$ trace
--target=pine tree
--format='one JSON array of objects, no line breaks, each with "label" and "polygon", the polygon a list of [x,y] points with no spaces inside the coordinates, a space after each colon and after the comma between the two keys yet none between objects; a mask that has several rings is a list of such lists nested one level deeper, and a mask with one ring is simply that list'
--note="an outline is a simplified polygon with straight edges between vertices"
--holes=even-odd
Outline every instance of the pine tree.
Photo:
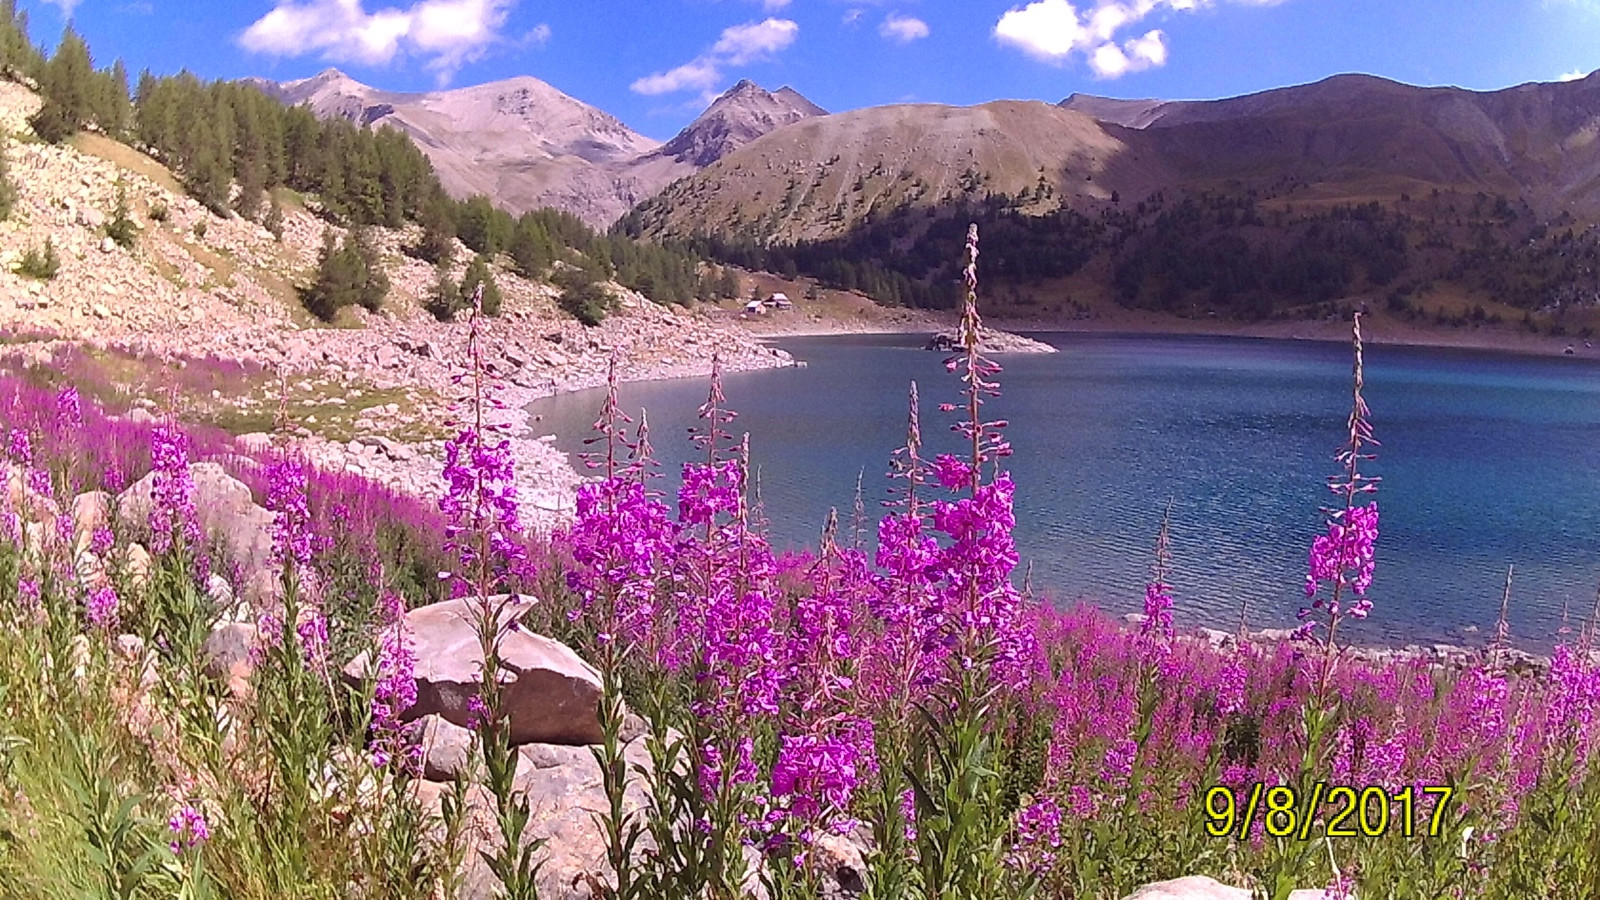
[{"label": "pine tree", "polygon": [[284,221],[283,212],[277,197],[274,193],[270,198],[267,212],[262,223],[277,241],[281,242],[283,238],[283,229]]},{"label": "pine tree", "polygon": [[436,266],[436,283],[431,293],[424,301],[424,309],[441,322],[451,321],[463,305],[459,284],[451,277],[447,263],[442,263]]},{"label": "pine tree", "polygon": [[483,284],[482,311],[485,316],[498,317],[502,308],[502,295],[495,281],[486,256],[480,253],[470,262],[462,280],[459,293],[462,298],[471,297],[479,284]]},{"label": "pine tree", "polygon": [[436,190],[420,209],[419,222],[422,227],[422,233],[417,243],[406,248],[407,253],[416,258],[439,265],[448,265],[453,255],[457,229],[451,214],[454,205],[441,190]]},{"label": "pine tree", "polygon": [[17,190],[10,177],[9,166],[6,153],[9,141],[0,136],[0,222],[8,219],[12,213],[17,197]]},{"label": "pine tree", "polygon": [[526,213],[518,221],[508,251],[519,274],[528,279],[539,279],[553,260],[554,250],[548,233],[533,213]]},{"label": "pine tree", "polygon": [[26,12],[17,10],[15,0],[0,0],[0,77],[17,80],[27,77],[36,77],[42,68],[43,58],[38,50],[28,38],[28,18]]},{"label": "pine tree", "polygon": [[28,121],[40,138],[51,143],[59,143],[77,133],[92,113],[95,78],[91,60],[86,45],[69,24],[54,55],[44,70],[41,88],[43,105]]},{"label": "pine tree", "polygon": [[331,322],[343,306],[348,304],[354,289],[356,274],[348,269],[348,255],[343,253],[333,229],[328,227],[324,232],[322,248],[319,253],[317,270],[312,284],[301,291],[301,299],[307,310],[322,321]]},{"label": "pine tree", "polygon": [[346,235],[344,251],[352,258],[348,265],[357,275],[356,287],[353,302],[374,313],[379,310],[390,288],[390,281],[383,268],[381,258],[373,241],[371,232],[365,226],[356,226]]},{"label": "pine tree", "polygon": [[92,110],[92,118],[102,133],[115,139],[120,139],[126,134],[131,116],[131,109],[126,69],[124,64],[119,58],[108,71],[96,74],[93,80],[94,86]]},{"label": "pine tree", "polygon": [[125,185],[120,176],[116,185],[116,200],[112,216],[105,226],[105,234],[124,249],[132,249],[137,239],[137,229],[129,216]]},{"label": "pine tree", "polygon": [[509,218],[505,213],[494,208],[489,199],[481,194],[472,197],[460,204],[457,213],[457,235],[466,246],[480,254],[496,254],[504,244],[499,216]]}]

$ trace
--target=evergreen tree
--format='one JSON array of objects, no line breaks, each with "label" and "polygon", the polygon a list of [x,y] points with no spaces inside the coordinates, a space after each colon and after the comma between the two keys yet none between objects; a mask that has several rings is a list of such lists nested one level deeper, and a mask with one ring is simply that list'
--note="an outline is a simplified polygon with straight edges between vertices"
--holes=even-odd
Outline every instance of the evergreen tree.
[{"label": "evergreen tree", "polygon": [[487,197],[480,194],[472,197],[460,204],[457,213],[457,235],[465,245],[477,253],[494,255],[505,245],[504,232],[510,230],[502,225],[502,219],[509,220],[509,215],[495,208]]},{"label": "evergreen tree", "polygon": [[28,121],[40,138],[51,143],[60,143],[78,132],[94,110],[94,72],[88,50],[83,41],[69,24],[56,51],[44,70],[41,86],[43,104],[39,110]]},{"label": "evergreen tree", "polygon": [[301,291],[302,302],[313,315],[325,322],[332,322],[339,310],[350,302],[349,298],[353,295],[357,275],[348,267],[348,255],[343,252],[331,227],[324,230],[323,244],[319,254],[317,270],[312,284]]},{"label": "evergreen tree", "polygon": [[126,68],[119,58],[108,71],[96,74],[93,80],[94,87],[91,112],[93,120],[104,135],[120,140],[126,134],[131,116],[131,109]]},{"label": "evergreen tree", "polygon": [[235,131],[231,108],[223,96],[207,97],[203,92],[193,100],[202,112],[189,127],[180,164],[186,188],[193,197],[219,216],[228,216],[231,185],[234,136]]},{"label": "evergreen tree", "polygon": [[587,326],[597,326],[617,305],[617,301],[608,289],[598,279],[598,274],[593,268],[585,266],[571,266],[563,269],[555,275],[554,281],[561,291],[558,301],[559,307]]},{"label": "evergreen tree", "polygon": [[390,288],[390,281],[382,265],[381,257],[373,241],[371,232],[363,225],[351,228],[345,239],[345,253],[353,258],[349,264],[357,276],[356,290],[353,301],[373,313],[379,310]]},{"label": "evergreen tree", "polygon": [[301,291],[302,302],[311,313],[321,320],[331,322],[345,306],[359,305],[371,311],[379,310],[390,285],[375,249],[365,231],[359,227],[351,230],[342,242],[337,240],[331,228],[325,231],[317,269],[312,284]]},{"label": "evergreen tree", "polygon": [[529,279],[539,279],[554,259],[554,248],[548,233],[533,213],[526,213],[519,219],[508,249],[518,273]]},{"label": "evergreen tree", "polygon": [[277,197],[274,193],[270,198],[267,212],[262,223],[273,236],[277,240],[281,242],[283,237],[283,212]]},{"label": "evergreen tree", "polygon": [[9,141],[0,136],[0,221],[4,221],[10,217],[17,198],[17,190],[11,179],[9,171],[9,165],[6,154]]},{"label": "evergreen tree", "polygon": [[28,36],[28,18],[26,12],[17,10],[15,0],[0,0],[0,77],[16,80],[36,77],[42,69],[43,59],[38,49],[33,45]]},{"label": "evergreen tree", "polygon": [[460,285],[451,277],[447,263],[440,263],[436,268],[436,280],[434,288],[424,302],[424,309],[441,322],[450,322],[463,306]]},{"label": "evergreen tree", "polygon": [[42,280],[52,280],[59,271],[60,260],[52,240],[47,236],[42,252],[37,248],[30,247],[25,253],[18,267],[18,273],[26,277]]},{"label": "evergreen tree", "polygon": [[484,315],[497,318],[502,308],[502,295],[495,281],[486,256],[480,253],[470,262],[462,280],[459,293],[462,298],[470,298],[480,283],[484,286],[481,309]]},{"label": "evergreen tree", "polygon": [[125,186],[123,180],[119,177],[116,187],[116,200],[112,216],[105,226],[105,234],[124,249],[132,249],[137,239],[137,230],[129,215]]},{"label": "evergreen tree", "polygon": [[408,254],[419,259],[439,265],[448,265],[453,254],[457,228],[452,215],[453,204],[441,190],[435,190],[421,209],[419,215],[422,233],[417,243],[405,249]]}]

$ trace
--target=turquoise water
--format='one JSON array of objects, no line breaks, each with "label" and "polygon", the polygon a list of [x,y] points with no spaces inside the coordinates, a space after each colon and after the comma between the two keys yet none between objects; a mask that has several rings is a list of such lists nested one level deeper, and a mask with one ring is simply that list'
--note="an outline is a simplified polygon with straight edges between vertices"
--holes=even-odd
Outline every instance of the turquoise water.
[{"label": "turquoise water", "polygon": [[[1171,498],[1173,575],[1180,621],[1232,628],[1243,600],[1251,627],[1291,627],[1303,598],[1304,567],[1349,407],[1350,349],[1338,344],[1201,337],[1047,335],[1059,355],[1003,357],[1002,396],[990,404],[993,414],[1010,420],[1020,552],[1037,588],[1064,603],[1083,598],[1118,613],[1139,610],[1161,513]],[[1381,526],[1371,619],[1353,629],[1359,640],[1392,643],[1479,640],[1493,628],[1508,563],[1516,565],[1510,616],[1513,636],[1532,646],[1554,640],[1566,602],[1575,628],[1593,606],[1600,563],[1600,365],[1572,359],[1376,346],[1367,349],[1367,395],[1380,448],[1366,472],[1380,476]],[[914,336],[794,338],[780,344],[810,364],[805,368],[729,375],[724,382],[737,433],[749,431],[767,516],[778,547],[812,546],[831,506],[848,522],[858,473],[864,472],[869,515],[879,512],[888,454],[904,440],[906,386],[917,380],[930,450],[960,450],[937,403],[956,400],[959,383]],[[630,411],[648,408],[657,455],[672,470],[693,453],[685,434],[706,391],[703,381],[624,385],[621,399]],[[579,450],[602,395],[585,391],[535,404],[537,433],[556,433],[561,449]]]}]

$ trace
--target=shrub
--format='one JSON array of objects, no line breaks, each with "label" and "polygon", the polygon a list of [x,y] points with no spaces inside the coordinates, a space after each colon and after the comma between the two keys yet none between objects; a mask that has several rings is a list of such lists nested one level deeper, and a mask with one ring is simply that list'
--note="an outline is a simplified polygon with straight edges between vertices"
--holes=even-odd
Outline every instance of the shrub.
[{"label": "shrub", "polygon": [[451,321],[464,305],[460,284],[450,275],[447,264],[441,263],[436,268],[436,279],[434,288],[424,302],[424,309],[439,321],[444,322]]},{"label": "shrub", "polygon": [[357,305],[374,312],[379,310],[391,284],[366,231],[358,227],[350,230],[342,241],[337,240],[332,229],[326,229],[314,281],[301,290],[301,299],[307,310],[324,322],[331,322],[344,307]]},{"label": "shrub", "polygon": [[157,200],[151,207],[149,211],[149,218],[153,221],[165,223],[170,219],[170,212],[167,204],[163,201]]},{"label": "shrub", "polygon": [[562,289],[557,301],[560,308],[585,325],[591,327],[599,325],[609,313],[618,307],[616,298],[604,284],[600,282],[592,272],[581,268],[567,268],[557,275],[555,283]]},{"label": "shrub", "polygon": [[132,249],[136,243],[138,231],[129,215],[125,186],[120,177],[117,184],[116,199],[112,216],[105,227],[105,233],[117,244],[125,249]]},{"label": "shrub", "polygon": [[17,197],[17,190],[11,179],[6,153],[8,142],[0,137],[0,222],[8,219],[12,213]]},{"label": "shrub", "polygon": [[272,196],[263,222],[263,226],[280,242],[282,241],[284,220],[283,212],[276,196]]},{"label": "shrub", "polygon": [[481,308],[484,315],[495,318],[500,314],[502,306],[502,295],[495,281],[486,256],[479,253],[470,263],[463,277],[459,292],[461,298],[471,297],[478,286],[483,285]]},{"label": "shrub", "polygon": [[208,224],[208,220],[202,218],[195,223],[192,229],[194,237],[199,240],[203,240],[207,234]]},{"label": "shrub", "polygon": [[42,280],[51,280],[57,275],[60,267],[60,261],[51,239],[46,238],[42,251],[37,248],[29,248],[25,253],[18,267],[18,273],[26,277]]}]

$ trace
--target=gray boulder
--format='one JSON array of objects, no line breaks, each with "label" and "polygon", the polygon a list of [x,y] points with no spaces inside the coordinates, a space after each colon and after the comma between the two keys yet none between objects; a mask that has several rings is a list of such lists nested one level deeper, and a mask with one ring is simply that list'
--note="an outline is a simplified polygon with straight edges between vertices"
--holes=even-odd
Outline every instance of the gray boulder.
[{"label": "gray boulder", "polygon": [[[487,598],[503,633],[500,646],[503,713],[510,718],[510,740],[515,745],[534,743],[580,745],[597,743],[603,740],[597,713],[602,691],[599,672],[561,642],[530,632],[516,624],[516,618],[527,606],[501,596]],[[477,598],[459,598],[409,610],[405,619],[416,656],[417,702],[402,716],[406,722],[434,714],[458,726],[470,727],[469,702],[480,693],[483,680],[481,647],[478,632],[484,602]],[[353,659],[344,671],[347,677],[358,682],[366,677],[370,663],[365,652]]]},{"label": "gray boulder", "polygon": [[[214,462],[197,462],[189,466],[194,483],[193,499],[199,524],[204,533],[221,537],[233,561],[239,565],[246,599],[256,603],[268,599],[277,576],[257,577],[273,570],[272,539],[273,513],[255,504],[249,487],[228,475],[221,465]],[[117,514],[125,525],[138,529],[148,527],[155,473],[151,472],[130,486],[118,498]]]}]

